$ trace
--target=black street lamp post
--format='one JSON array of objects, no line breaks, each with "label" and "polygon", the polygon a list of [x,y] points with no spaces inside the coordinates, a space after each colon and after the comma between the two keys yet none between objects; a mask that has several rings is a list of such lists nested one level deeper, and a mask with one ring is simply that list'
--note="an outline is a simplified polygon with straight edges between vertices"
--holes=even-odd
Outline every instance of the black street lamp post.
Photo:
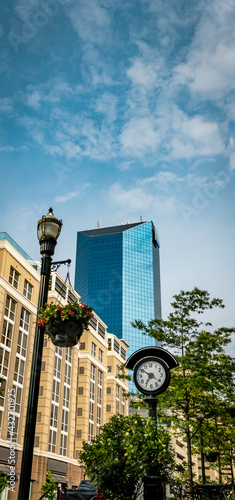
[{"label": "black street lamp post", "polygon": [[[44,335],[44,328],[36,326],[34,343],[28,399],[27,413],[26,417],[24,441],[21,465],[20,483],[19,485],[18,500],[28,500],[29,498],[34,443],[36,420],[39,389],[41,367]],[[41,274],[39,295],[38,302],[38,308],[43,307],[47,301],[51,266],[52,258],[59,234],[61,230],[62,221],[56,219],[50,207],[48,214],[40,219],[38,223],[37,233],[40,245],[40,252],[42,256],[41,261]]]},{"label": "black street lamp post", "polygon": [[149,417],[153,417],[157,424],[157,412],[156,414],[158,400],[155,395],[151,395],[143,401],[148,404],[149,412]]}]

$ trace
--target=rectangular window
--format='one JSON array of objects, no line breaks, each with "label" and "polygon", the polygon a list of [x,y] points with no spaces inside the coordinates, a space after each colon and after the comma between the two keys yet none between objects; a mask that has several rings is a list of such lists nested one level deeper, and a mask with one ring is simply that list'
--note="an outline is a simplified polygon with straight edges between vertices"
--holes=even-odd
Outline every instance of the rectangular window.
[{"label": "rectangular window", "polygon": [[61,431],[60,444],[60,454],[64,457],[66,456],[67,448],[67,446],[68,434],[63,434]]},{"label": "rectangular window", "polygon": [[114,350],[118,353],[119,353],[120,347],[118,342],[115,338],[114,341]]},{"label": "rectangular window", "polygon": [[80,350],[85,350],[85,342],[81,342],[80,345]]},{"label": "rectangular window", "polygon": [[59,397],[60,383],[59,381],[54,379],[53,381],[53,385],[52,398],[53,401],[58,403],[59,401]]},{"label": "rectangular window", "polygon": [[39,446],[39,436],[35,436],[34,445],[34,447],[38,448]]},{"label": "rectangular window", "polygon": [[121,356],[125,361],[126,359],[126,352],[121,346]]},{"label": "rectangular window", "polygon": [[64,298],[66,298],[66,295],[67,289],[64,283],[56,276],[55,285],[55,290]]},{"label": "rectangular window", "polygon": [[27,310],[22,307],[21,311],[20,328],[28,332],[29,330],[29,322],[30,314]]},{"label": "rectangular window", "polygon": [[102,336],[100,337],[105,338],[105,329],[98,321],[98,333]]},{"label": "rectangular window", "polygon": [[43,396],[43,386],[40,386],[39,389],[39,396]]},{"label": "rectangular window", "polygon": [[107,394],[111,394],[111,387],[107,387]]},{"label": "rectangular window", "polygon": [[37,422],[41,422],[41,412],[37,412],[37,416],[36,420]]},{"label": "rectangular window", "polygon": [[31,284],[26,280],[25,280],[24,284],[24,288],[23,293],[26,298],[31,301],[32,299],[32,294],[33,288]]},{"label": "rectangular window", "polygon": [[78,389],[78,393],[79,395],[83,395],[83,392],[84,388],[83,387],[79,387]]},{"label": "rectangular window", "polygon": [[79,370],[79,374],[84,374],[84,367],[80,367]]},{"label": "rectangular window", "polygon": [[99,350],[99,360],[102,364],[103,360],[103,352],[100,348]]},{"label": "rectangular window", "polygon": [[112,340],[110,337],[108,340],[108,350],[112,350]]},{"label": "rectangular window", "polygon": [[26,350],[27,346],[28,334],[20,329],[19,330],[17,348],[17,354],[18,354],[25,358],[26,356]]},{"label": "rectangular window", "polygon": [[109,366],[111,365],[107,366],[107,370],[109,374],[112,370],[111,371],[111,366]]},{"label": "rectangular window", "polygon": [[96,330],[97,325],[97,321],[95,317],[94,317],[89,320],[89,324]]},{"label": "rectangular window", "polygon": [[80,439],[82,438],[82,430],[77,430],[76,435],[77,438]]},{"label": "rectangular window", "polygon": [[49,443],[48,450],[50,452],[55,453],[56,449],[56,439],[57,431],[52,429],[50,429],[49,439]]},{"label": "rectangular window", "polygon": [[68,433],[68,418],[69,414],[68,410],[64,409],[63,408],[62,416],[62,420],[61,431],[66,432],[64,433]]},{"label": "rectangular window", "polygon": [[120,413],[119,412],[120,396],[120,388],[118,384],[116,384],[116,414]]},{"label": "rectangular window", "polygon": [[10,355],[10,351],[1,347],[0,348],[0,375],[7,377],[8,371],[9,361]]},{"label": "rectangular window", "polygon": [[7,296],[5,310],[4,315],[3,328],[1,338],[1,343],[5,345],[6,347],[10,349],[11,345],[13,331],[15,316],[16,306],[16,302],[9,296]]},{"label": "rectangular window", "polygon": [[6,388],[6,381],[4,378],[0,384],[0,390],[1,388],[0,395],[0,406],[3,407],[4,407],[5,392]]},{"label": "rectangular window", "polygon": [[92,346],[91,353],[95,358],[96,355],[96,344],[92,342]]},{"label": "rectangular window", "polygon": [[107,413],[111,412],[111,405],[106,405],[106,409]]},{"label": "rectangular window", "polygon": [[78,301],[76,296],[68,289],[67,302],[70,303],[75,303],[75,302],[77,303]]},{"label": "rectangular window", "polygon": [[9,279],[9,283],[13,286],[14,286],[14,288],[18,289],[19,281],[20,274],[11,266],[10,271]]},{"label": "rectangular window", "polygon": [[71,347],[67,347],[66,350],[66,362],[67,362],[71,364],[72,362],[72,349]]},{"label": "rectangular window", "polygon": [[64,388],[63,404],[66,408],[69,408],[69,403],[70,393],[70,389],[69,387],[65,385]]},{"label": "rectangular window", "polygon": [[54,403],[52,403],[51,410],[51,416],[50,423],[50,427],[54,427],[52,428],[57,429],[58,419],[58,405],[57,405]]},{"label": "rectangular window", "polygon": [[77,416],[82,416],[83,412],[83,408],[77,408]]},{"label": "rectangular window", "polygon": [[57,346],[56,345],[56,350],[55,351],[56,355],[60,356],[62,359],[62,348]]},{"label": "rectangular window", "polygon": [[126,414],[125,413],[125,392],[126,391],[122,390],[122,415]]},{"label": "rectangular window", "polygon": [[70,385],[71,377],[71,365],[67,363],[65,363],[65,373],[64,382],[69,385]]},{"label": "rectangular window", "polygon": [[54,377],[58,379],[60,379],[61,365],[61,359],[60,357],[56,355],[55,357],[54,372]]},{"label": "rectangular window", "polygon": [[23,385],[24,369],[25,365],[25,361],[19,357],[16,357],[14,375],[14,381],[18,382],[19,384]]}]

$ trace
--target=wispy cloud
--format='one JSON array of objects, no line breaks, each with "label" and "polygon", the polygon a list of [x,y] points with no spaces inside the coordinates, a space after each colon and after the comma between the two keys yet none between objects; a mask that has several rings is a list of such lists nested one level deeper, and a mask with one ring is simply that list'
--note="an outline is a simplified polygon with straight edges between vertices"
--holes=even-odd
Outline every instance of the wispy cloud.
[{"label": "wispy cloud", "polygon": [[119,138],[120,140],[122,154],[134,157],[140,158],[146,155],[153,154],[157,149],[160,143],[160,134],[153,119],[150,117],[137,117],[129,120],[123,127]]},{"label": "wispy cloud", "polygon": [[121,183],[117,182],[110,186],[109,190],[108,195],[113,204],[117,206],[119,210],[122,210],[127,213],[132,215],[140,212],[141,211],[146,211],[150,210],[156,211],[160,213],[169,213],[177,211],[176,204],[176,200],[174,196],[158,197],[155,196],[143,188],[139,187],[134,187],[126,189],[122,187]]},{"label": "wispy cloud", "polygon": [[5,152],[10,152],[23,151],[27,151],[29,148],[26,146],[22,146],[16,147],[8,145],[9,146],[4,146],[0,147],[0,153]]},{"label": "wispy cloud", "polygon": [[138,182],[142,184],[156,184],[161,187],[165,187],[172,183],[175,184],[185,182],[185,177],[182,177],[178,175],[173,172],[167,171],[160,171],[153,176],[148,178],[144,178]]},{"label": "wispy cloud", "polygon": [[234,20],[234,2],[215,0],[206,5],[200,21],[197,26],[193,40],[187,55],[186,62],[179,64],[175,67],[175,71],[178,77],[178,81],[189,86],[191,91],[199,93],[201,97],[208,99],[214,99],[223,97],[224,93],[232,89],[234,85],[235,69],[234,65],[235,49],[235,37],[233,28]]},{"label": "wispy cloud", "polygon": [[14,99],[11,97],[7,97],[3,98],[0,98],[0,113],[11,113],[13,111],[14,107]]},{"label": "wispy cloud", "polygon": [[54,199],[54,202],[60,203],[64,203],[72,199],[72,198],[76,198],[78,196],[78,192],[70,192],[65,195],[60,196],[56,196]]},{"label": "wispy cloud", "polygon": [[81,187],[75,191],[69,192],[67,194],[63,195],[59,195],[54,198],[54,202],[59,203],[65,203],[70,200],[79,196],[81,192],[84,192],[89,186],[90,188],[90,183],[86,183]]}]

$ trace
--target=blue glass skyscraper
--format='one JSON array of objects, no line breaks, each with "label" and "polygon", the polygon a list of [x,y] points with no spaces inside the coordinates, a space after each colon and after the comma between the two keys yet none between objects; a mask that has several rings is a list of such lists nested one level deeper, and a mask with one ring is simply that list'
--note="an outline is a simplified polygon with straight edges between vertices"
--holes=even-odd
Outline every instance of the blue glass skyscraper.
[{"label": "blue glass skyscraper", "polygon": [[153,222],[149,221],[85,231],[77,232],[77,246],[75,280],[75,289],[81,296],[81,300],[90,305],[108,326],[108,331],[125,340],[130,344],[129,355],[138,349],[147,345],[155,345],[155,340],[143,335],[140,331],[132,327],[131,323],[136,319],[140,319],[145,323],[155,318],[161,318],[160,268],[159,259],[159,243]]}]

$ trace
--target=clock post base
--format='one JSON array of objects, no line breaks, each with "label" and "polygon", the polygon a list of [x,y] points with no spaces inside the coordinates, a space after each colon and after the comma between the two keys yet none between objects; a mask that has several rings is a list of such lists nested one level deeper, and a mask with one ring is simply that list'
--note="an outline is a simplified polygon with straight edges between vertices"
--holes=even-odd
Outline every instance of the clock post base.
[{"label": "clock post base", "polygon": [[156,476],[150,476],[144,478],[144,500],[166,500],[165,484]]}]

